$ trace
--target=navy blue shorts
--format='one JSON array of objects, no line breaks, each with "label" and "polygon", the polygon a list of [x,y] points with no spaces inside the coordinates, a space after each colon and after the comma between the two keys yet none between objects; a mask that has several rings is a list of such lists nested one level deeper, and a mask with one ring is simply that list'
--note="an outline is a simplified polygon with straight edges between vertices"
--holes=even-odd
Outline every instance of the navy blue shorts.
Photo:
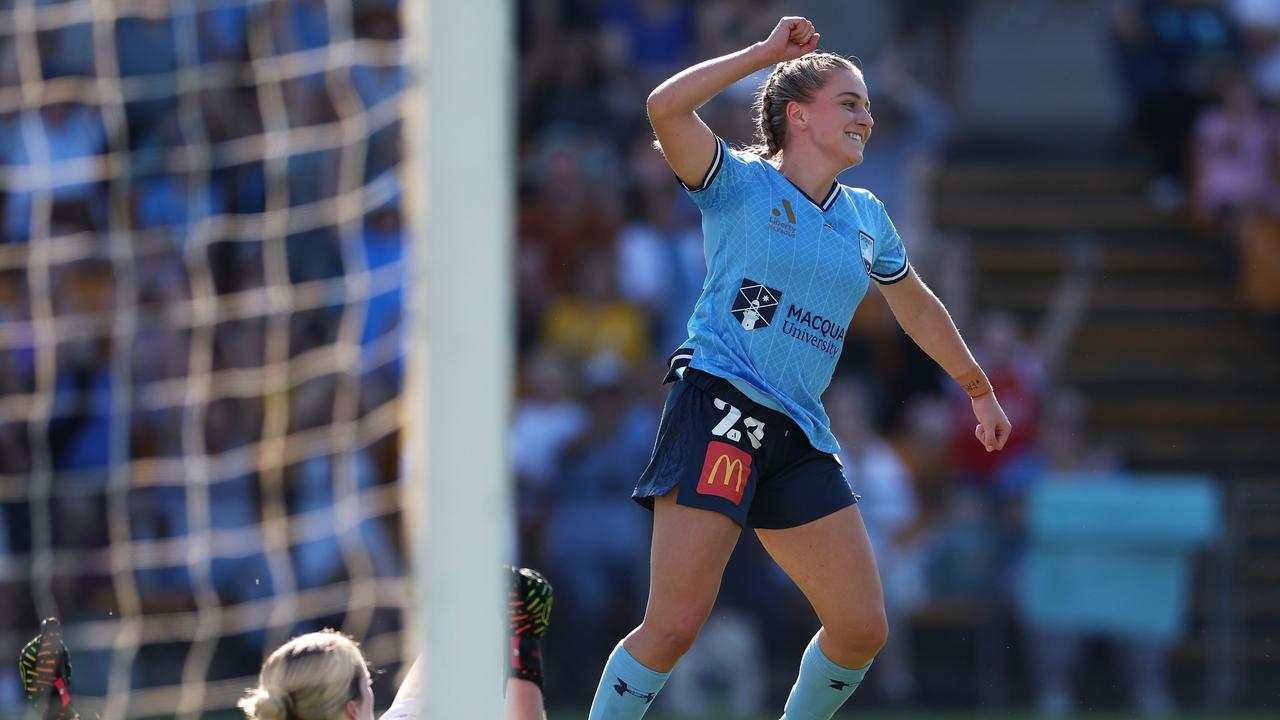
[{"label": "navy blue shorts", "polygon": [[674,383],[665,404],[652,457],[633,493],[634,500],[652,510],[655,499],[679,487],[677,503],[722,513],[744,527],[779,529],[801,526],[858,502],[846,481],[836,456],[814,449],[801,429],[787,415],[752,401],[724,379],[687,367],[681,380]]}]

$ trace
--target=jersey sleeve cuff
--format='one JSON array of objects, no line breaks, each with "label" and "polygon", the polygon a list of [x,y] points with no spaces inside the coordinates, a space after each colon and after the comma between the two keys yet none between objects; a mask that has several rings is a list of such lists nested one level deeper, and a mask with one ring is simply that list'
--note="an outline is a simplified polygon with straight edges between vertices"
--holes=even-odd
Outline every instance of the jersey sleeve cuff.
[{"label": "jersey sleeve cuff", "polygon": [[697,187],[690,186],[685,183],[677,176],[677,180],[684,189],[690,192],[700,192],[706,189],[718,174],[723,164],[724,158],[724,142],[718,137],[716,137],[716,147],[715,154],[710,165],[701,182]]},{"label": "jersey sleeve cuff", "polygon": [[898,270],[888,275],[884,275],[873,272],[869,273],[871,278],[883,285],[888,285],[896,283],[906,277],[910,269],[910,265],[908,261],[904,260],[902,267]]}]

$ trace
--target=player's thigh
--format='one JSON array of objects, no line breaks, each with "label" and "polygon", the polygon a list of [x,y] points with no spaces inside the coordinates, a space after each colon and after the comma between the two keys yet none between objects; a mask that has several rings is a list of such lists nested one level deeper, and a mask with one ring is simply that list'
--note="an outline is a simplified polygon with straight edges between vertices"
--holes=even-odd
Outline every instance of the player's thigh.
[{"label": "player's thigh", "polygon": [[679,488],[655,500],[649,597],[645,617],[645,624],[676,625],[683,629],[700,627],[714,604],[726,565],[740,535],[741,528],[734,520],[719,512],[682,505],[676,502]]},{"label": "player's thigh", "polygon": [[757,529],[757,534],[763,546],[806,596],[823,624],[830,631],[843,627],[861,626],[867,623],[884,624],[883,590],[871,545],[857,505],[851,505],[816,520],[794,527],[782,529]]}]

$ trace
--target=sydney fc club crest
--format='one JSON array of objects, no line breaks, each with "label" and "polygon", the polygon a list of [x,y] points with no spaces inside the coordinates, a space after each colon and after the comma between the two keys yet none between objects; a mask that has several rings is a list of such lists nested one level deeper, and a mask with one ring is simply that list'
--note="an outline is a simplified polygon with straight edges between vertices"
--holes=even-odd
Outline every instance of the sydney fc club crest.
[{"label": "sydney fc club crest", "polygon": [[858,234],[859,236],[859,243],[862,260],[866,271],[870,274],[874,261],[874,239],[866,233],[860,230]]},{"label": "sydney fc club crest", "polygon": [[773,318],[781,297],[781,292],[750,279],[744,278],[732,309],[733,314],[739,321],[744,330],[752,330],[769,326]]}]

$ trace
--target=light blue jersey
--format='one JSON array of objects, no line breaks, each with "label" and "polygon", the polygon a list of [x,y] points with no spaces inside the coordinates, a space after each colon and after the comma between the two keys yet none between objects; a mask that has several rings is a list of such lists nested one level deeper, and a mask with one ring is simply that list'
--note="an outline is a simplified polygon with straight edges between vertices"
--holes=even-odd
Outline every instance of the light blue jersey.
[{"label": "light blue jersey", "polygon": [[821,200],[812,200],[768,162],[754,155],[735,153],[718,137],[716,155],[699,188],[685,187],[702,212],[707,278],[688,326],[689,340],[681,347],[693,350],[690,366],[729,380],[750,396],[781,409],[803,429],[812,445],[825,453],[839,451],[820,398],[831,380],[851,320],[872,279],[887,285],[905,278],[910,270],[905,249],[881,202],[868,191],[835,184]]}]

